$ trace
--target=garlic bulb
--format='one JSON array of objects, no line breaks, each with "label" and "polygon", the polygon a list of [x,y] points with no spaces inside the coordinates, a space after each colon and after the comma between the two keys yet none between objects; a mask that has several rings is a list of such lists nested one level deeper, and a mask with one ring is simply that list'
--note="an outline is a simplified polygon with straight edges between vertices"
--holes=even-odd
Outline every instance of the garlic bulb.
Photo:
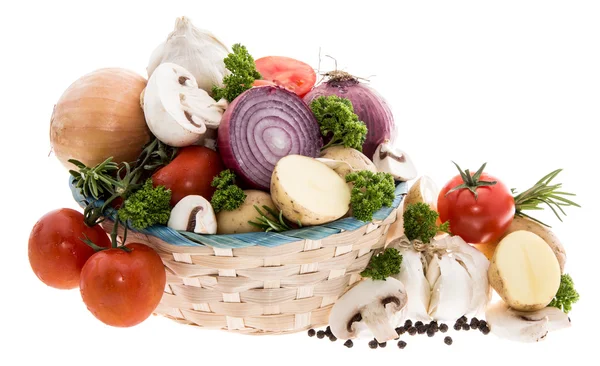
[{"label": "garlic bulb", "polygon": [[161,64],[167,62],[176,64],[188,70],[195,77],[198,87],[211,94],[213,86],[223,87],[222,81],[227,72],[224,61],[230,51],[221,41],[208,31],[196,28],[188,18],[182,16],[176,20],[174,30],[168,35],[167,39],[154,50],[147,65],[148,79],[152,76],[155,69]]},{"label": "garlic bulb", "polygon": [[484,255],[457,236],[444,236],[434,239],[430,244],[424,244],[418,241],[409,241],[405,235],[391,242],[389,246],[398,249],[403,258],[400,274],[393,276],[405,284],[408,297],[407,316],[412,319],[426,321],[433,319],[443,321],[453,321],[464,315],[471,316],[476,316],[484,311],[491,298],[491,289],[487,277],[489,261]]}]

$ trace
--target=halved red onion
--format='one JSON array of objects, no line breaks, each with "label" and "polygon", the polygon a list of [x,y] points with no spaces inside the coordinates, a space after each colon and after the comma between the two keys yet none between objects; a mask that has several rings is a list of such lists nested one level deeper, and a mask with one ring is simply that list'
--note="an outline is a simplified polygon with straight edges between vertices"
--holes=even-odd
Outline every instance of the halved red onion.
[{"label": "halved red onion", "polygon": [[262,86],[249,89],[234,100],[229,106],[224,114],[218,130],[218,149],[226,167],[230,169],[249,186],[256,189],[269,190],[272,172],[276,163],[284,156],[295,154],[313,157],[317,157],[323,144],[318,124],[310,109],[302,99],[295,94],[285,89],[274,86]]}]

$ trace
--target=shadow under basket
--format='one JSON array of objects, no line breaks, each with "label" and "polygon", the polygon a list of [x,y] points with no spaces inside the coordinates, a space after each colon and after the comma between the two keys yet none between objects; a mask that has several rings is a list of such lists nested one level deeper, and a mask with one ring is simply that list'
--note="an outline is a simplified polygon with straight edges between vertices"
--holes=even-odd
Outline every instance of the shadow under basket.
[{"label": "shadow under basket", "polygon": [[[154,313],[185,324],[248,334],[285,334],[327,325],[330,311],[336,300],[361,279],[360,273],[364,270],[373,254],[384,247],[389,226],[396,221],[397,212],[406,193],[406,183],[401,182],[396,185],[396,198],[391,207],[384,207],[375,214],[372,222],[367,223],[348,217],[327,224],[278,233],[255,233],[224,235],[201,235],[173,230],[165,226],[154,226],[141,231],[128,229],[127,242],[138,242],[151,246],[162,258],[168,276],[163,298]],[[76,201],[84,208],[89,201],[71,183],[71,190]],[[101,225],[109,234],[113,228],[114,211]],[[123,228],[119,227],[119,237],[123,236]]]}]

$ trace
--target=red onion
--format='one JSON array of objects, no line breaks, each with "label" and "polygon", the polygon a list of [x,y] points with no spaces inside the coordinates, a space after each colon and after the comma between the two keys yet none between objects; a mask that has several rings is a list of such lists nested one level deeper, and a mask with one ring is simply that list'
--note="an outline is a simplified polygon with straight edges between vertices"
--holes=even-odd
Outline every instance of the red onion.
[{"label": "red onion", "polygon": [[272,172],[276,163],[284,156],[295,154],[313,157],[317,157],[323,145],[318,123],[308,106],[295,94],[282,88],[273,86],[262,86],[249,89],[234,100],[226,110],[218,130],[218,149],[226,167],[230,169],[251,188],[269,190]]},{"label": "red onion", "polygon": [[335,71],[328,74],[331,76],[328,81],[315,87],[304,97],[304,100],[309,106],[313,99],[322,96],[336,95],[350,100],[353,105],[354,111],[358,116],[360,120],[364,122],[368,129],[367,137],[363,146],[363,153],[372,160],[376,149],[384,140],[388,139],[392,140],[392,136],[394,131],[394,121],[392,113],[387,103],[375,90],[363,83],[360,83],[355,77],[345,72]]}]

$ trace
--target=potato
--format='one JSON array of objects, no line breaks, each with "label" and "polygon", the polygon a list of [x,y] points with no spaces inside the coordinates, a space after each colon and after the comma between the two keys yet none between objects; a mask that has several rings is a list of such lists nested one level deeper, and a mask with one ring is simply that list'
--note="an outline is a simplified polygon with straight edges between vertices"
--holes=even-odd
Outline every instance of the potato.
[{"label": "potato", "polygon": [[508,235],[500,241],[492,258],[488,271],[489,283],[504,301],[513,309],[524,311],[534,311],[546,307],[554,297],[560,285],[561,273],[558,261],[553,251],[540,236],[525,230],[518,230]]},{"label": "potato", "polygon": [[261,206],[265,205],[271,208],[275,211],[278,211],[271,198],[271,194],[257,190],[245,190],[246,198],[243,204],[238,209],[231,211],[221,211],[216,214],[217,222],[217,234],[231,234],[253,232],[261,231],[261,229],[248,223],[248,221],[252,221],[257,222],[256,218],[260,216],[254,207],[254,204],[264,211]]},{"label": "potato", "polygon": [[437,202],[439,191],[438,187],[435,183],[430,177],[426,176],[420,176],[415,182],[409,189],[409,190],[403,201],[403,208],[405,209],[410,204],[422,202],[427,204],[435,211],[437,211]]},{"label": "potato", "polygon": [[288,155],[278,161],[273,172],[271,182],[271,196],[275,204],[287,219],[293,222],[299,221],[303,226],[318,225],[333,221],[343,216],[348,212],[350,205],[350,189],[344,180],[333,170],[323,163],[309,157],[298,155]]},{"label": "potato", "polygon": [[349,168],[346,164],[334,169],[339,175],[343,178],[352,171],[369,170],[376,173],[377,169],[373,162],[366,156],[356,149],[340,146],[335,146],[324,149],[321,153],[320,158],[336,160],[345,162],[349,164]]},{"label": "potato", "polygon": [[533,233],[541,237],[549,246],[555,254],[560,265],[561,273],[564,273],[564,269],[566,262],[566,253],[564,247],[554,233],[549,228],[526,217],[516,216],[504,235],[496,242],[476,245],[474,246],[481,251],[490,259],[491,259],[496,248],[500,240],[501,240],[509,234],[521,230],[525,230]]}]

